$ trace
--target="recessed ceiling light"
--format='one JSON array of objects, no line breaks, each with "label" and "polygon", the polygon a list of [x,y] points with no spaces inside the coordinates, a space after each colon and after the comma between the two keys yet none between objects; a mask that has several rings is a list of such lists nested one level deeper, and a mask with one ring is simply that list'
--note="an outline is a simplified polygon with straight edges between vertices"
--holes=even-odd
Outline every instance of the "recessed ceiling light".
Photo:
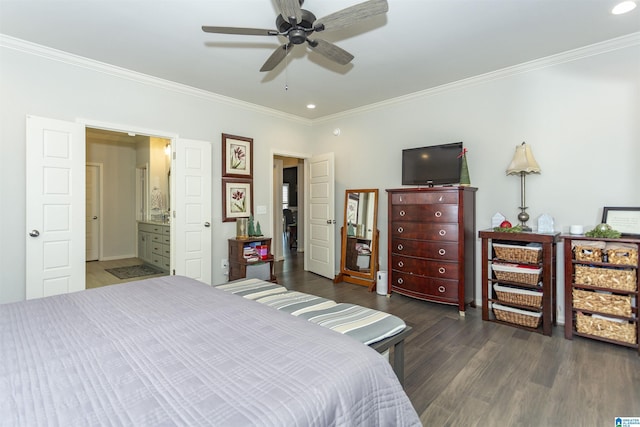
[{"label": "recessed ceiling light", "polygon": [[316,105],[314,104],[307,104],[306,108],[307,107],[309,109],[315,109],[316,107]]},{"label": "recessed ceiling light", "polygon": [[623,14],[629,12],[634,9],[635,9],[636,5],[635,1],[623,1],[615,6],[612,10],[611,13],[615,15]]}]

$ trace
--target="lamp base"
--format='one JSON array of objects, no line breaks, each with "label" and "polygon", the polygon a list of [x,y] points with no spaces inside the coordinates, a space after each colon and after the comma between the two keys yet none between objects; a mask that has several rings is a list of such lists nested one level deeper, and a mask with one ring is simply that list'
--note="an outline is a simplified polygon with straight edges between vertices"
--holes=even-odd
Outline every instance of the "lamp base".
[{"label": "lamp base", "polygon": [[522,206],[518,208],[522,211],[518,214],[518,220],[520,221],[520,225],[523,231],[531,231],[532,229],[528,226],[526,224],[530,217],[528,213],[526,211],[527,207]]}]

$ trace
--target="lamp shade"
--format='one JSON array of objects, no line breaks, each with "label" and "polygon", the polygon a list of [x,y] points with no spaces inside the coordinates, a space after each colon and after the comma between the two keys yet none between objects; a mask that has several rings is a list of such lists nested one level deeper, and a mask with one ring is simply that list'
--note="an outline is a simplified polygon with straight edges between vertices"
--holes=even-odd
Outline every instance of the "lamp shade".
[{"label": "lamp shade", "polygon": [[540,173],[541,170],[532,153],[530,146],[524,142],[520,145],[516,146],[516,150],[512,160],[506,171],[507,175],[510,175],[524,173]]}]

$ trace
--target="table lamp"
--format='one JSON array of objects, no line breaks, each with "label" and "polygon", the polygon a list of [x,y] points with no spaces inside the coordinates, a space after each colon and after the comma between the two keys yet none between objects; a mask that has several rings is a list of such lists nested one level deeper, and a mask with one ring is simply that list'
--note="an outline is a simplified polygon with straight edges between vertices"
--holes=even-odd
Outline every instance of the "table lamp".
[{"label": "table lamp", "polygon": [[526,225],[526,224],[529,219],[529,215],[526,211],[527,208],[525,204],[525,176],[531,173],[540,173],[541,170],[532,153],[530,146],[523,142],[521,145],[517,146],[514,156],[509,166],[506,171],[507,175],[520,175],[521,183],[521,206],[518,208],[522,211],[518,215],[518,219],[523,230],[524,231],[531,231],[531,228]]}]

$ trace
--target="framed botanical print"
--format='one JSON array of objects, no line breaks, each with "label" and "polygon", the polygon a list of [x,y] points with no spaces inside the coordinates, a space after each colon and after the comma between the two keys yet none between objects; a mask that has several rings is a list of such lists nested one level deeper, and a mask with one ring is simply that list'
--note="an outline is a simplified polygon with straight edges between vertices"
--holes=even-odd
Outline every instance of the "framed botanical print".
[{"label": "framed botanical print", "polygon": [[244,137],[222,133],[222,176],[249,179],[253,179],[253,139]]},{"label": "framed botanical print", "polygon": [[222,178],[223,209],[223,222],[229,222],[236,221],[237,218],[246,218],[250,216],[253,210],[252,189],[253,180]]},{"label": "framed botanical print", "polygon": [[635,237],[640,237],[640,207],[604,207],[603,210],[602,222],[607,224],[624,235]]}]

